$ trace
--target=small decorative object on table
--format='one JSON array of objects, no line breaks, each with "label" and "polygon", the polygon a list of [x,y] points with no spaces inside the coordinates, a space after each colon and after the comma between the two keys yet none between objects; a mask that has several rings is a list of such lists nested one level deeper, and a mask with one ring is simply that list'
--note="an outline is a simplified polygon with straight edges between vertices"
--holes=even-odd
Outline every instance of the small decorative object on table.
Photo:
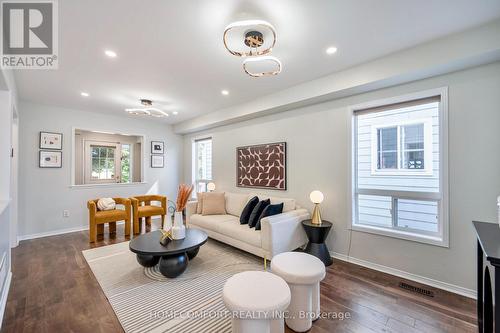
[{"label": "small decorative object on table", "polygon": [[319,204],[324,201],[324,196],[322,192],[315,190],[310,193],[310,199],[315,205],[313,210],[312,219],[311,223],[320,225],[322,223],[321,219],[321,215],[319,207]]},{"label": "small decorative object on table", "polygon": [[315,256],[321,260],[327,266],[331,265],[333,262],[328,249],[325,243],[325,241],[332,226],[332,222],[324,221],[320,224],[314,223],[311,219],[302,221],[302,225],[307,235],[309,241],[304,251],[304,252]]},{"label": "small decorative object on table", "polygon": [[181,239],[185,238],[186,230],[183,221],[183,210],[185,209],[187,202],[191,195],[193,189],[193,185],[189,186],[185,184],[179,185],[177,200],[176,203],[176,210],[174,214],[174,225],[172,228],[172,239]]},{"label": "small decorative object on table", "polygon": [[160,244],[164,246],[167,246],[168,244],[172,239],[172,234],[171,230],[167,231],[159,229],[161,230],[162,235],[160,239]]}]

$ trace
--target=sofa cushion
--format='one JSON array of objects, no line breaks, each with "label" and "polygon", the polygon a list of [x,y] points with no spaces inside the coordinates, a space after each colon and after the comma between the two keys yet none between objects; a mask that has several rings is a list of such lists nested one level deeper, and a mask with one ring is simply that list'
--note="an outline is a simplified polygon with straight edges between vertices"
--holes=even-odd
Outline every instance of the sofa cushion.
[{"label": "sofa cushion", "polygon": [[257,196],[255,196],[249,200],[245,206],[240,216],[240,224],[248,224],[250,216],[252,212],[255,207],[259,202],[259,200]]},{"label": "sofa cushion", "polygon": [[222,193],[216,192],[211,192],[203,194],[202,215],[215,215],[226,214],[225,205],[225,193],[221,192]]},{"label": "sofa cushion", "polygon": [[217,228],[217,232],[226,236],[240,241],[260,248],[262,244],[261,243],[261,231],[255,231],[249,228],[245,225],[241,225],[237,220],[225,220],[218,224]]},{"label": "sofa cushion", "polygon": [[230,221],[237,222],[237,218],[231,215],[208,215],[204,216],[199,214],[195,214],[190,217],[189,224],[192,224],[208,230],[217,231],[218,226],[223,222]]},{"label": "sofa cushion", "polygon": [[271,197],[267,195],[257,193],[255,194],[251,194],[258,196],[261,200],[266,199],[270,199],[272,205],[273,204],[277,204],[282,203],[284,204],[283,211],[284,212],[286,212],[291,211],[296,209],[296,203],[295,199],[289,198],[275,197]]},{"label": "sofa cushion", "polygon": [[253,210],[251,214],[249,219],[248,226],[251,228],[255,227],[262,212],[270,203],[269,199],[265,200],[263,200],[258,203]]},{"label": "sofa cushion", "polygon": [[281,203],[273,205],[273,204],[268,205],[262,212],[259,218],[255,227],[255,230],[261,230],[261,220],[262,218],[275,215],[280,214],[283,212],[283,208],[284,204],[282,203]]},{"label": "sofa cushion", "polygon": [[248,194],[232,193],[230,193],[226,192],[225,197],[226,203],[225,201],[225,206],[227,214],[230,214],[236,216],[240,216],[247,202],[249,197]]}]

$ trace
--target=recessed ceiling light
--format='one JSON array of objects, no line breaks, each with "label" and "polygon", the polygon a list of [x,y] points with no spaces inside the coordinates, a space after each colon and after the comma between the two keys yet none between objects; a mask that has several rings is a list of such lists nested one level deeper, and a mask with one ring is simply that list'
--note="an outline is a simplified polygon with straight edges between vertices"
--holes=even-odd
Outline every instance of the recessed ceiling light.
[{"label": "recessed ceiling light", "polygon": [[225,96],[229,95],[229,91],[227,90],[223,90],[222,89],[221,94]]},{"label": "recessed ceiling light", "polygon": [[111,58],[113,58],[117,57],[117,53],[111,50],[105,50],[105,55]]},{"label": "recessed ceiling light", "polygon": [[331,55],[337,52],[337,48],[332,46],[333,47],[329,47],[326,49],[326,53],[329,55]]},{"label": "recessed ceiling light", "polygon": [[85,92],[81,92],[81,96],[85,97],[89,97],[89,93]]},{"label": "recessed ceiling light", "polygon": [[178,111],[173,111],[172,113],[173,115],[177,115],[178,113]]}]

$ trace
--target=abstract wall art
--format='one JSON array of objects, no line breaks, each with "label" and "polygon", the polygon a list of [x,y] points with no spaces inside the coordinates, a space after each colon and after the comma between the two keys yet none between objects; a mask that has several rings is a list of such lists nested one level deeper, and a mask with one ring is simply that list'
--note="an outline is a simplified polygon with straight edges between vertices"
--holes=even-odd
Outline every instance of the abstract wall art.
[{"label": "abstract wall art", "polygon": [[237,160],[237,187],[260,188],[282,190],[286,190],[286,142],[273,143],[239,147],[236,148]]}]

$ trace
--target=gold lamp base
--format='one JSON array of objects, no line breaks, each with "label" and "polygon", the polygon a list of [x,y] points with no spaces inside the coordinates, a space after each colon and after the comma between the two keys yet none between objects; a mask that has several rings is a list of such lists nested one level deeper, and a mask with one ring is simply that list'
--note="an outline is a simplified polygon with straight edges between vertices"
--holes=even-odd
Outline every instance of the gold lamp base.
[{"label": "gold lamp base", "polygon": [[322,221],[321,219],[321,215],[319,206],[318,202],[317,204],[316,202],[313,210],[311,223],[314,224],[321,225]]}]

